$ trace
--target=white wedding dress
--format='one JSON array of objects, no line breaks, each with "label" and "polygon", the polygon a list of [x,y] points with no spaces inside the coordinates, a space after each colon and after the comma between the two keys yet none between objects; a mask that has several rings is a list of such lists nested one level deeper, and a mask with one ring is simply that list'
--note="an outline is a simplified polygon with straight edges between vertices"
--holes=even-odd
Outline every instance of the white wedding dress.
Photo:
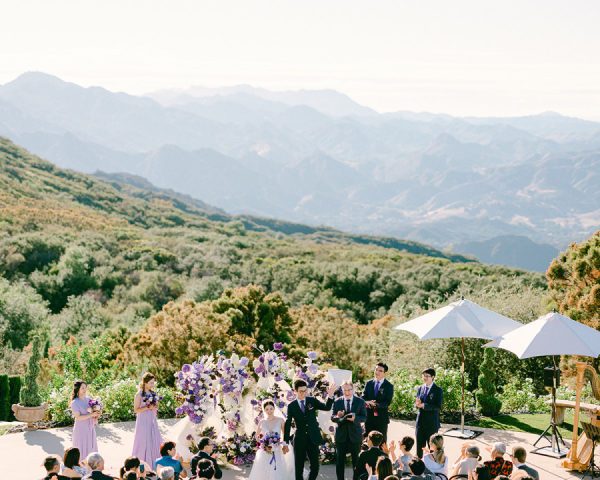
[{"label": "white wedding dress", "polygon": [[[259,447],[249,476],[249,480],[295,480],[294,457],[292,448],[284,455],[281,446],[273,447],[273,452],[268,452]],[[267,419],[262,420],[259,424],[259,430],[257,433],[278,432],[283,440],[283,429],[285,421],[282,417],[274,416],[271,420]]]}]

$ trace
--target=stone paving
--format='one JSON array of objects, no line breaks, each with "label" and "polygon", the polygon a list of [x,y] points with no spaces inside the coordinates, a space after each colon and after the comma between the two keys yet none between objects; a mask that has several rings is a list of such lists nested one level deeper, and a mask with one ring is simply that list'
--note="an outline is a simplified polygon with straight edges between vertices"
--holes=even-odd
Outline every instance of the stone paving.
[{"label": "stone paving", "polygon": [[[44,456],[48,454],[62,454],[65,448],[70,445],[71,428],[52,429],[22,432],[0,436],[0,456],[3,473],[2,477],[17,480],[29,480],[44,477],[44,471],[41,465]],[[116,474],[124,459],[129,455],[133,443],[134,421],[111,424],[102,424],[97,427],[98,440],[100,453],[105,457],[107,473]],[[530,451],[537,436],[532,434],[485,429],[484,433],[473,441],[478,444],[485,457],[485,448],[497,441],[504,441],[509,449],[516,444],[524,445]],[[581,478],[581,474],[575,474],[561,468],[559,460],[535,454],[528,454],[528,463],[540,472],[540,478],[545,480]],[[390,438],[398,439],[406,435],[414,435],[414,422],[394,421],[390,426]],[[451,461],[457,458],[462,441],[454,438],[446,437],[446,451]],[[248,477],[249,469],[236,469],[225,470],[224,480],[240,480]],[[319,479],[335,480],[335,468],[331,465],[321,466]],[[165,438],[169,438],[169,432],[177,420],[160,420],[159,425]],[[347,468],[347,478],[351,478],[350,468]],[[450,426],[444,425],[442,430]]]}]

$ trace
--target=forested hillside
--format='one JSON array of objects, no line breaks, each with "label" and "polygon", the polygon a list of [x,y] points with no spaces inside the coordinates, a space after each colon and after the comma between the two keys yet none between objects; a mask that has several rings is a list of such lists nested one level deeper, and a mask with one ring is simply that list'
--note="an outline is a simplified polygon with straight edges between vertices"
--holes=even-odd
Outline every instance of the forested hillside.
[{"label": "forested hillside", "polygon": [[[0,140],[0,328],[5,370],[18,371],[23,367],[24,350],[35,331],[46,331],[53,352],[71,337],[80,343],[101,337],[119,340],[110,354],[124,362],[150,362],[148,346],[158,334],[151,329],[177,310],[184,309],[200,330],[205,319],[200,312],[210,311],[228,318],[228,336],[218,347],[227,349],[233,343],[251,345],[281,314],[280,333],[301,345],[310,342],[331,356],[342,344],[355,351],[351,363],[367,368],[369,359],[415,342],[392,341],[386,326],[463,293],[504,310],[518,309],[523,320],[530,319],[545,298],[546,282],[541,275],[471,262],[453,262],[432,248],[389,239],[348,235],[329,229],[318,229],[245,217],[235,218],[184,197],[113,178],[105,180],[61,169],[4,140]],[[433,256],[412,254],[398,249],[416,248]],[[208,344],[199,343],[187,355],[197,355]],[[177,301],[160,315],[156,315],[170,301]],[[327,326],[336,326],[331,332],[316,334]],[[128,354],[123,354],[123,346],[129,339]],[[406,348],[396,358],[408,353]]]}]

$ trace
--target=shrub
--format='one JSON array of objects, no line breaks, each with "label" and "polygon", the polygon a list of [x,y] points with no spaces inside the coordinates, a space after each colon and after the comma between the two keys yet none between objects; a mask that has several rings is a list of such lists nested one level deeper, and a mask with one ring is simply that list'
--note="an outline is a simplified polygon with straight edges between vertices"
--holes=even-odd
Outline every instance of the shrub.
[{"label": "shrub", "polygon": [[[391,376],[390,380],[394,385],[394,397],[390,408],[390,412],[393,416],[408,417],[413,417],[417,414],[414,405],[417,387],[421,384],[421,380],[415,375],[411,375],[406,369],[400,369]],[[455,413],[461,411],[461,400],[462,396],[461,381],[461,374],[459,370],[451,369],[447,369],[436,366],[436,374],[435,383],[443,389],[443,395],[442,413]],[[465,402],[465,410],[471,410],[473,406],[472,397],[468,390],[468,384],[465,384],[465,391],[466,395]]]},{"label": "shrub", "polygon": [[[11,406],[19,403],[21,388],[22,381],[20,376],[11,376],[9,378],[10,398],[10,402]],[[14,414],[11,409],[9,417],[9,420],[12,421],[16,420]]]},{"label": "shrub", "polygon": [[158,387],[157,390],[158,394],[164,398],[159,402],[158,414],[160,418],[171,418],[176,417],[175,410],[178,405],[177,395],[175,391],[171,388],[167,387]]},{"label": "shrub", "polygon": [[545,404],[545,397],[538,397],[535,393],[534,384],[532,379],[527,378],[523,381],[519,379],[515,379],[504,386],[504,391],[498,396],[502,403],[502,407],[501,411],[504,413],[528,413],[545,412],[549,411],[549,406]]},{"label": "shrub", "polygon": [[127,421],[135,419],[135,414],[133,410],[134,397],[138,389],[137,381],[131,379],[127,379],[114,382],[103,389],[97,392],[97,396],[100,398],[104,405],[103,418],[110,422]]},{"label": "shrub", "polygon": [[47,398],[48,408],[48,412],[50,419],[54,424],[62,426],[73,424],[73,417],[70,408],[72,388],[70,381],[61,387],[51,390]]},{"label": "shrub", "polygon": [[0,376],[0,421],[8,421],[10,417],[11,408],[10,399],[10,392],[9,377],[5,373]]},{"label": "shrub", "polygon": [[476,397],[479,411],[484,415],[489,416],[494,416],[498,414],[502,406],[502,402],[497,397],[496,377],[494,357],[495,359],[495,350],[491,348],[486,348],[484,354],[484,360],[481,366],[481,373],[478,379],[479,388],[476,392]]},{"label": "shrub", "polygon": [[35,336],[33,342],[31,356],[28,363],[27,371],[25,375],[23,388],[21,390],[21,405],[27,407],[33,407],[40,406],[42,402],[39,393],[37,381],[40,369],[41,351],[41,340],[39,336]]},{"label": "shrub", "polygon": [[[443,396],[442,413],[455,413],[461,411],[462,391],[462,376],[460,370],[440,367],[435,367],[436,372],[435,383],[442,388]],[[465,379],[465,411],[469,411],[473,410],[473,397],[470,391],[470,386],[467,376]]]},{"label": "shrub", "polygon": [[390,414],[395,417],[412,417],[415,413],[415,408],[414,406],[417,388],[420,383],[417,377],[409,374],[407,370],[401,369],[394,373],[389,380],[394,384],[394,396],[389,409]]}]

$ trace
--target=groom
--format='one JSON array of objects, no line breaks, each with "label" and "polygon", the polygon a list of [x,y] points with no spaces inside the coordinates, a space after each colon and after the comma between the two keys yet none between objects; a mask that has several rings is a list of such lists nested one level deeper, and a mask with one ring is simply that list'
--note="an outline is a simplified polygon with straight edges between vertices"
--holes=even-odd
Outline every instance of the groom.
[{"label": "groom", "polygon": [[[310,463],[310,469],[309,480],[316,480],[319,470],[319,448],[323,442],[321,431],[317,418],[317,411],[322,410],[326,411],[331,410],[335,388],[335,383],[330,385],[327,392],[328,396],[326,404],[314,397],[307,396],[308,386],[306,381],[299,379],[294,382],[294,388],[297,399],[288,405],[287,417],[284,428],[284,442],[289,444],[292,421],[296,428],[293,440],[293,446],[295,458],[295,480],[303,480],[304,463],[307,455]],[[288,450],[287,444],[282,448],[285,454]]]}]

